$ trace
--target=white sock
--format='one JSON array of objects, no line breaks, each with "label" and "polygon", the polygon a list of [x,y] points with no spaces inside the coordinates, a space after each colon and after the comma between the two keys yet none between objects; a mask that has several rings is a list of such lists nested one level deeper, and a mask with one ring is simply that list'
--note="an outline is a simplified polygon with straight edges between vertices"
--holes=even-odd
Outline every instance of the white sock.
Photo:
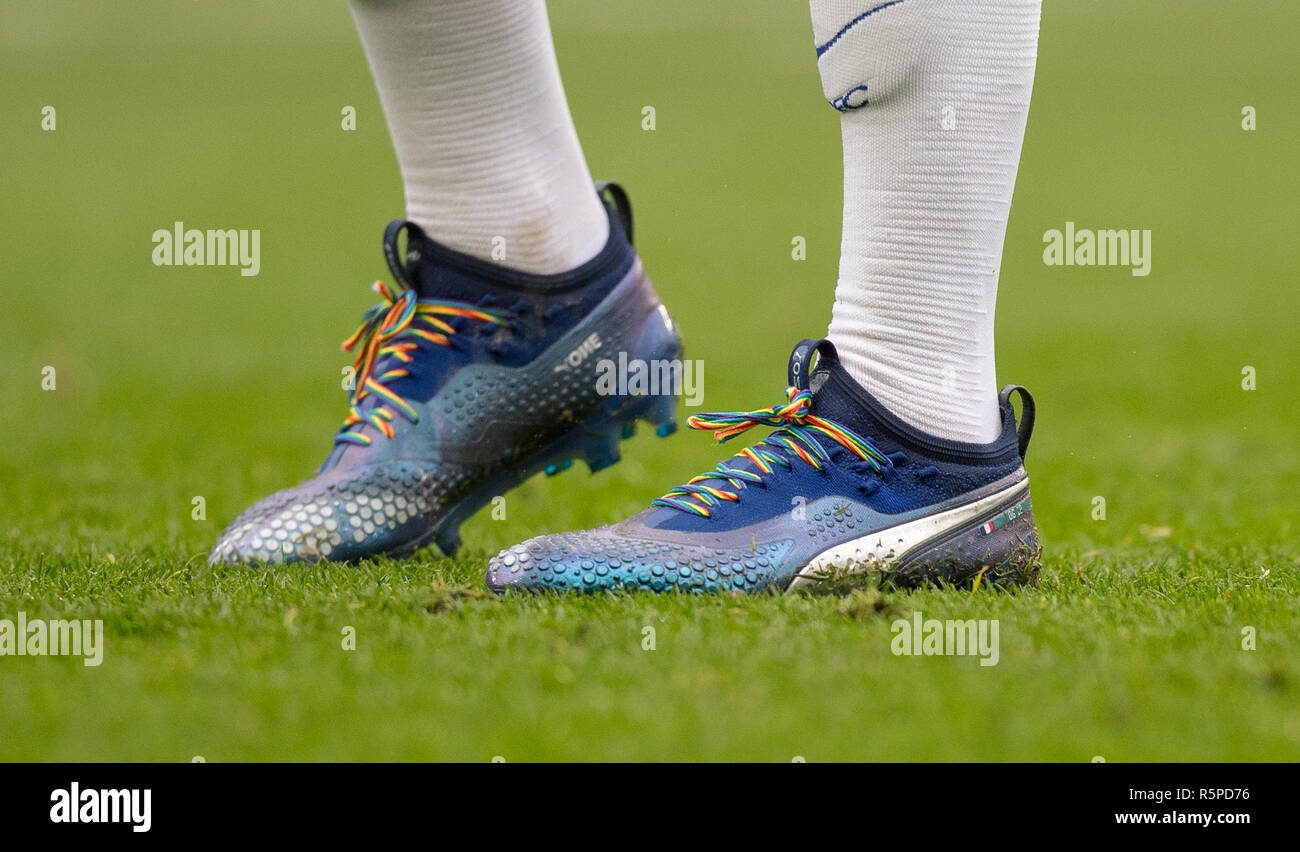
[{"label": "white sock", "polygon": [[844,162],[844,212],[839,280],[829,333],[848,371],[895,414],[924,431],[950,439],[987,444],[1000,433],[994,360],[994,310],[1003,243],[1027,115],[1036,60],[1041,0],[809,0],[825,98],[840,109]]},{"label": "white sock", "polygon": [[380,96],[404,182],[408,217],[436,240],[468,254],[529,273],[565,272],[593,257],[608,240],[608,221],[597,196],[567,108],[543,0],[348,0]]}]

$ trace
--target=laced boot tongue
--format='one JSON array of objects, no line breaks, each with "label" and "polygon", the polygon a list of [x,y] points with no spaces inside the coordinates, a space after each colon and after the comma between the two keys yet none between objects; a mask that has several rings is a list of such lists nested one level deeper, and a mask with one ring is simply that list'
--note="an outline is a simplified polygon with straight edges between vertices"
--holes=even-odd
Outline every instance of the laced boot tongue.
[{"label": "laced boot tongue", "polygon": [[[789,379],[791,385],[812,391],[813,397],[810,411],[823,418],[836,421],[871,439],[894,436],[895,430],[890,424],[887,413],[877,411],[852,394],[845,392],[844,380],[854,384],[842,367],[835,345],[827,339],[805,339],[795,346],[790,358]],[[835,373],[836,381],[830,381]]]},{"label": "laced boot tongue", "polygon": [[862,423],[863,413],[847,399],[843,399],[826,385],[837,367],[842,370],[835,345],[828,339],[804,339],[795,346],[790,357],[788,372],[788,384],[801,391],[808,390],[813,394],[809,411],[819,416],[849,424],[856,428],[876,425]]},{"label": "laced boot tongue", "polygon": [[393,279],[401,288],[414,290],[420,299],[458,302],[479,307],[509,308],[514,311],[526,309],[529,304],[520,301],[527,293],[527,279],[542,278],[513,270],[463,253],[433,240],[418,224],[405,220],[394,220],[386,226],[383,237],[383,252]]},{"label": "laced boot tongue", "polygon": [[788,372],[788,384],[800,390],[818,390],[829,372],[832,365],[838,363],[838,354],[833,344],[828,339],[804,339],[795,346],[790,357]]},{"label": "laced boot tongue", "polygon": [[[790,362],[790,382],[797,387],[810,389],[813,394],[809,413],[852,430],[892,458],[914,452],[968,456],[972,453],[997,454],[1007,451],[1006,445],[1015,436],[1014,419],[1009,400],[1010,393],[1024,390],[1013,384],[1004,388],[999,402],[1004,423],[1004,434],[991,445],[962,444],[927,435],[900,418],[850,375],[839,359],[834,345],[827,339],[802,340],[794,349]],[[1028,406],[1018,436],[1022,456],[1033,422],[1033,401],[1022,394],[1022,401]]]},{"label": "laced boot tongue", "polygon": [[854,382],[840,362],[835,346],[828,339],[805,339],[795,346],[790,358],[789,381],[793,386],[811,391],[813,395],[809,413],[852,430],[874,447],[882,448],[886,454],[898,450],[899,426],[896,418]]},{"label": "laced boot tongue", "polygon": [[416,223],[405,220],[394,220],[386,226],[383,237],[383,252],[394,281],[403,288],[414,290],[420,298],[459,301],[468,304],[479,304],[484,296],[482,282],[476,286],[471,271],[461,267],[474,265],[475,260],[434,242]]},{"label": "laced boot tongue", "polygon": [[760,426],[776,427],[770,435],[715,468],[666,493],[651,505],[677,509],[707,517],[720,502],[737,502],[747,484],[758,484],[777,467],[791,468],[800,461],[820,471],[833,462],[838,451],[850,453],[862,463],[879,471],[891,467],[892,461],[850,427],[814,410],[816,397],[811,386],[832,391],[824,384],[833,377],[838,359],[833,345],[827,340],[806,339],[796,346],[790,358],[786,403],[750,411],[705,413],[687,418],[690,428],[712,431],[719,442],[726,442]]},{"label": "laced boot tongue", "polygon": [[[421,265],[422,257],[418,244],[420,238],[427,239],[422,230],[414,223],[404,220],[393,220],[386,226],[383,236],[383,252],[394,282],[402,288],[416,290],[419,295],[425,295],[415,283],[416,272]],[[404,253],[399,245],[403,232],[406,232],[406,249]]]}]

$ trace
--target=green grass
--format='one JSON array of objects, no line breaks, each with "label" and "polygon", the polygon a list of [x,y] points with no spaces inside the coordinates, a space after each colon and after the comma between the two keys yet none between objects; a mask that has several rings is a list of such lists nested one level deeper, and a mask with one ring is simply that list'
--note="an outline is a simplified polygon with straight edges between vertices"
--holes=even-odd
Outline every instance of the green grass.
[{"label": "green grass", "polygon": [[[1036,391],[1041,417],[1030,459],[1036,514],[1047,548],[1040,586],[1014,594],[941,590],[782,598],[605,597],[492,599],[481,590],[484,559],[498,548],[540,532],[615,521],[719,458],[705,436],[633,439],[621,464],[590,478],[581,468],[510,493],[506,520],[472,519],[461,556],[253,573],[207,569],[203,558],[220,527],[253,499],[303,478],[318,464],[344,411],[338,344],[372,300],[363,287],[383,272],[379,229],[402,210],[400,183],[379,106],[343,3],[46,3],[9,12],[2,32],[0,384],[6,391],[0,459],[0,618],[104,618],[108,642],[100,668],[67,658],[0,657],[0,760],[30,760],[561,759],[916,760],[1300,760],[1300,433],[1296,290],[1291,251],[1300,202],[1293,147],[1300,136],[1300,69],[1291,56],[1300,10],[1262,2],[1180,4],[1177,17],[1152,4],[1047,4],[1034,100],[1002,269],[998,348],[1001,374]],[[622,180],[634,195],[640,251],[704,370],[707,408],[753,407],[777,401],[790,344],[824,330],[833,293],[839,234],[839,141],[836,117],[821,101],[806,8],[797,3],[554,3],[550,14],[572,107],[594,174]],[[261,227],[262,274],[152,266],[150,233],[178,219],[203,227]],[[1042,233],[1071,219],[1081,226],[1152,229],[1153,273],[1042,266]],[[999,618],[1001,661],[891,655],[890,623],[920,610],[929,618]],[[358,107],[358,131],[339,130],[342,105]],[[808,238],[808,261],[789,259],[794,234]],[[1241,106],[1257,107],[1259,130],[1240,129]],[[55,105],[59,129],[41,132],[40,109]],[[640,130],[642,106],[656,106],[658,130]],[[57,367],[57,391],[41,390],[42,366]],[[1243,366],[1256,367],[1258,390],[1241,389]],[[206,498],[206,520],[191,519],[193,496]],[[356,628],[356,651],[341,649],[344,627]],[[655,627],[656,650],[642,650],[644,627]],[[1241,648],[1246,626],[1256,628],[1256,651]],[[1096,496],[1106,498],[1106,520],[1092,519]]]}]

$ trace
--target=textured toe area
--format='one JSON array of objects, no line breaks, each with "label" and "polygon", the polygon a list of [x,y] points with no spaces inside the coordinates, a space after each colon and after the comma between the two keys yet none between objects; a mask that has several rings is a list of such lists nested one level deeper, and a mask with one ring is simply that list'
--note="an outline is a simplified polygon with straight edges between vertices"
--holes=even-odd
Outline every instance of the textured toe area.
[{"label": "textured toe area", "polygon": [[[396,348],[372,364],[376,377],[363,401],[356,392],[350,398],[353,414],[316,478],[266,498],[245,511],[219,538],[209,557],[212,564],[348,561],[374,555],[403,556],[429,541],[449,555],[459,547],[459,525],[493,498],[542,470],[554,473],[583,457],[594,472],[619,460],[619,439],[639,419],[653,423],[661,435],[670,433],[675,423],[676,385],[671,382],[654,393],[603,388],[594,351],[624,353],[644,363],[668,363],[681,357],[681,340],[629,244],[624,242],[599,276],[548,301],[505,282],[495,297],[510,297],[509,328],[452,331],[446,347],[425,336],[408,341],[417,348],[399,357]],[[389,298],[386,316],[399,317],[399,303]],[[484,282],[467,278],[464,286],[479,293]],[[388,327],[368,321],[362,330]]]},{"label": "textured toe area", "polygon": [[487,571],[487,585],[497,593],[511,589],[597,592],[617,589],[662,591],[674,588],[694,592],[753,591],[782,582],[789,572],[783,563],[793,544],[787,541],[738,549],[710,549],[696,546],[652,541],[617,535],[608,528],[541,536],[509,548],[490,560]]},{"label": "textured toe area", "polygon": [[208,559],[213,564],[312,562],[322,560],[344,561],[396,549],[426,534],[438,505],[436,494],[447,493],[446,472],[437,473],[410,463],[395,463],[351,471],[347,477],[322,476],[272,495],[247,509],[221,534]]}]

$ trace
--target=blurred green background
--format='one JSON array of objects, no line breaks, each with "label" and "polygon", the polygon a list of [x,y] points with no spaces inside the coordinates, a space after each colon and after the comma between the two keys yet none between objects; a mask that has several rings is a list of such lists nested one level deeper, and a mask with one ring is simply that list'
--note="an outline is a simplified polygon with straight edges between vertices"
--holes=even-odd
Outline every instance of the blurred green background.
[{"label": "blurred green background", "polygon": [[[471,520],[462,556],[250,576],[209,572],[202,560],[219,529],[253,499],[306,477],[323,458],[345,410],[339,344],[372,301],[368,283],[385,275],[379,233],[403,208],[399,176],[378,101],[344,3],[275,3],[53,2],[9,7],[0,34],[0,375],[8,402],[0,410],[0,615],[105,617],[111,644],[100,670],[61,660],[0,658],[0,759],[379,758],[525,758],[946,759],[1273,759],[1300,756],[1296,518],[1300,517],[1296,228],[1300,6],[1272,3],[1047,3],[1029,125],[1005,247],[998,316],[999,378],[1032,388],[1041,411],[1029,468],[1048,561],[1039,591],[974,599],[957,592],[886,593],[881,614],[854,598],[702,602],[636,595],[582,602],[479,600],[485,555],[535,533],[616,521],[720,458],[706,436],[636,437],[614,469],[532,481],[509,496],[507,520]],[[838,119],[821,97],[806,6],[795,2],[560,2],[549,9],[571,108],[594,176],[623,182],[635,203],[639,251],[704,371],[707,409],[755,408],[779,400],[789,346],[826,329],[836,278],[841,197]],[[886,654],[890,612],[1003,618],[1004,659],[994,672],[954,660],[901,661]],[[261,228],[261,275],[241,278],[236,268],[155,268],[150,234],[180,219],[190,227]],[[1080,227],[1151,229],[1153,272],[1043,266],[1043,232],[1071,220]],[[368,641],[353,657],[337,652],[338,624],[357,622]],[[642,625],[665,625],[653,666],[639,646]],[[1260,649],[1242,652],[1238,632],[1247,623],[1260,628]],[[792,236],[807,237],[807,261],[790,259]],[[357,131],[340,130],[343,106],[357,107]],[[57,391],[41,390],[43,366],[57,367]],[[57,108],[57,130],[41,131],[43,106]],[[657,130],[640,129],[644,105],[656,107]],[[193,496],[205,497],[207,520],[191,520]],[[1258,130],[1241,129],[1246,105],[1257,109]],[[1092,519],[1095,496],[1106,498],[1107,520]],[[1244,367],[1257,372],[1257,390],[1242,389]]]}]

